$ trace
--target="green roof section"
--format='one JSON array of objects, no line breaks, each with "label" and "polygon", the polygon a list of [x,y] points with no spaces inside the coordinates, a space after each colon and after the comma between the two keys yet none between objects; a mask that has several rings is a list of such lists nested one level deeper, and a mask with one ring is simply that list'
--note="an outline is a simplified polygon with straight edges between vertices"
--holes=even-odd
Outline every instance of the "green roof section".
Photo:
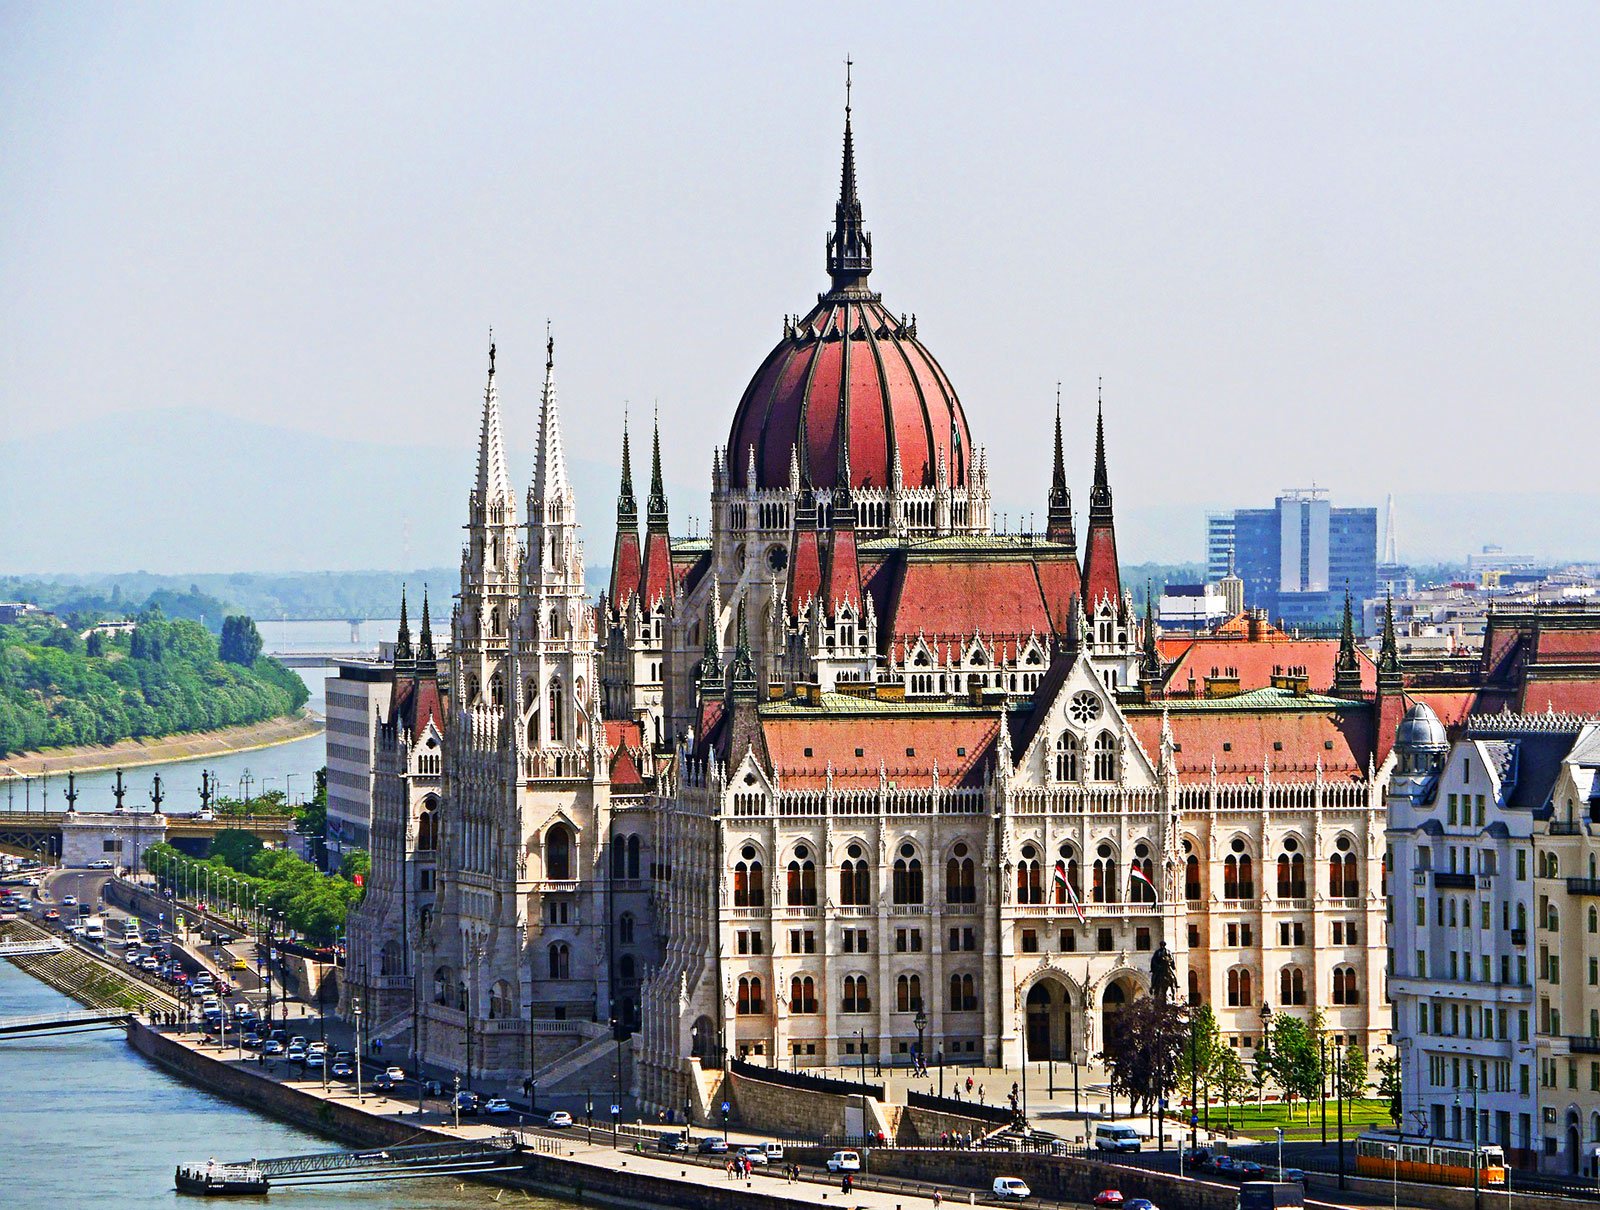
[{"label": "green roof section", "polygon": [[1243,711],[1299,711],[1362,710],[1370,708],[1370,702],[1336,697],[1313,693],[1298,694],[1291,690],[1273,687],[1264,687],[1225,697],[1193,698],[1188,697],[1157,699],[1149,702],[1119,703],[1126,714],[1158,714],[1165,710],[1174,714],[1185,713]]},{"label": "green roof section", "polygon": [[696,538],[670,538],[670,548],[673,553],[697,554],[709,552],[711,548],[710,538],[694,537]]},{"label": "green roof section", "polygon": [[799,698],[790,698],[762,703],[759,709],[762,717],[877,716],[883,715],[949,717],[960,716],[995,716],[1000,710],[999,705],[975,706],[967,702],[935,701],[888,701],[836,692],[820,693],[818,704],[811,704]]},{"label": "green roof section", "polygon": [[857,543],[859,551],[880,554],[901,550],[912,556],[923,553],[933,554],[955,551],[988,553],[1010,557],[1025,553],[1064,554],[1068,548],[1040,537],[1025,535],[998,535],[952,534],[938,537],[908,539],[883,534]]}]

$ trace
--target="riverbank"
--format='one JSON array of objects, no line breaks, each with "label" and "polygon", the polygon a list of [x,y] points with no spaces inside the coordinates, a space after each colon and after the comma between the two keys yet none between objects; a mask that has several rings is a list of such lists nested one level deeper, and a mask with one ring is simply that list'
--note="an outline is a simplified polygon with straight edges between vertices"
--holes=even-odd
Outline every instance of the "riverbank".
[{"label": "riverbank", "polygon": [[177,734],[158,738],[125,740],[109,745],[94,745],[40,750],[0,759],[0,783],[25,777],[62,776],[70,770],[75,772],[137,767],[247,752],[271,747],[320,734],[324,728],[323,720],[306,709],[296,714],[218,730]]}]

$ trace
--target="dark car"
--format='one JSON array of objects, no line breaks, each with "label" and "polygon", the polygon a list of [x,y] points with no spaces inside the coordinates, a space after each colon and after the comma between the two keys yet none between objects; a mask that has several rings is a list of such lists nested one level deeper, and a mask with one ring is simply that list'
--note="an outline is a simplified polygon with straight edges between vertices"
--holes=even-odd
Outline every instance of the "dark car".
[{"label": "dark car", "polygon": [[689,1145],[684,1132],[670,1132],[659,1134],[657,1142],[657,1151],[672,1153],[682,1153],[689,1150]]},{"label": "dark car", "polygon": [[477,1093],[467,1091],[461,1091],[452,1098],[452,1108],[464,1115],[476,1115],[480,1107],[480,1099]]},{"label": "dark car", "polygon": [[1286,1167],[1281,1170],[1275,1178],[1280,1182],[1296,1183],[1304,1187],[1308,1184],[1308,1175],[1304,1170],[1292,1167]]},{"label": "dark car", "polygon": [[727,1141],[719,1137],[708,1137],[700,1141],[697,1148],[698,1153],[703,1155],[716,1154],[724,1154],[728,1152],[729,1148]]},{"label": "dark car", "polygon": [[374,1091],[387,1093],[394,1090],[396,1086],[396,1082],[386,1074],[380,1074],[371,1081],[371,1087]]}]

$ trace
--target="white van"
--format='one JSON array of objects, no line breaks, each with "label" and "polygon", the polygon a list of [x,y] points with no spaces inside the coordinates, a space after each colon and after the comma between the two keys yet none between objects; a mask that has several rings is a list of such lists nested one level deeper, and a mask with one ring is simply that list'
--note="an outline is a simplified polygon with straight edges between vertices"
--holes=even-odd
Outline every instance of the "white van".
[{"label": "white van", "polygon": [[1141,1136],[1133,1127],[1114,1123],[1101,1123],[1096,1125],[1094,1132],[1094,1145],[1098,1150],[1116,1152],[1140,1152],[1142,1143]]},{"label": "white van", "polygon": [[769,1141],[758,1145],[769,1161],[780,1161],[784,1159],[784,1147],[779,1143]]},{"label": "white van", "polygon": [[826,1162],[827,1171],[838,1173],[843,1172],[848,1173],[859,1172],[861,1168],[861,1160],[858,1152],[851,1150],[835,1151]]},{"label": "white van", "polygon": [[1021,1178],[1007,1177],[995,1177],[992,1184],[992,1195],[998,1200],[1004,1201],[1011,1200],[1024,1200],[1031,1197],[1031,1189]]},{"label": "white van", "polygon": [[84,931],[85,940],[91,942],[102,942],[105,937],[103,923],[100,917],[91,917],[85,922]]}]

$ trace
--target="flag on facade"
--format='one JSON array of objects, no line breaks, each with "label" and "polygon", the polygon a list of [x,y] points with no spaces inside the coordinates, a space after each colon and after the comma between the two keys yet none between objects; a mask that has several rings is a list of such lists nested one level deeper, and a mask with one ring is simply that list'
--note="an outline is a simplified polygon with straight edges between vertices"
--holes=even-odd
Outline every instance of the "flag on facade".
[{"label": "flag on facade", "polygon": [[1057,887],[1063,890],[1066,899],[1073,908],[1080,922],[1086,924],[1086,915],[1078,897],[1067,877],[1065,861],[1059,860],[1055,865],[1054,876]]},{"label": "flag on facade", "polygon": [[1130,867],[1130,883],[1134,880],[1142,882],[1149,887],[1155,901],[1159,901],[1159,894],[1153,882],[1144,872],[1140,866],[1135,863]]}]

